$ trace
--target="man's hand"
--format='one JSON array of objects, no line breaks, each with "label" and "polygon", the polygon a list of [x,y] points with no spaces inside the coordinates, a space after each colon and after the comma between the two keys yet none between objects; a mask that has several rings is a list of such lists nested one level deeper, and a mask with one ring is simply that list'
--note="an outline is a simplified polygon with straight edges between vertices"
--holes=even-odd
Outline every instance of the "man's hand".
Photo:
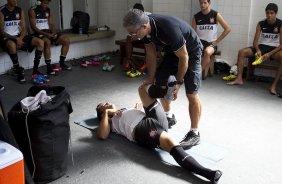
[{"label": "man's hand", "polygon": [[176,87],[176,88],[173,93],[174,98],[173,100],[174,102],[177,98],[179,90],[181,86],[182,85],[177,84]]},{"label": "man's hand", "polygon": [[16,44],[18,49],[22,48],[23,44],[24,44],[22,38],[18,37],[16,39]]},{"label": "man's hand", "polygon": [[259,50],[257,50],[255,54],[256,57],[261,57],[261,51]]}]

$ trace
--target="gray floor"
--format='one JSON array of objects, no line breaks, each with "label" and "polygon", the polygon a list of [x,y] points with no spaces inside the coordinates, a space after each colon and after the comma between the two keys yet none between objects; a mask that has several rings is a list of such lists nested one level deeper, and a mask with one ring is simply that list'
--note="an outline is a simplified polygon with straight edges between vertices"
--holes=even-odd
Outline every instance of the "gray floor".
[{"label": "gray floor", "polygon": [[[75,120],[87,118],[95,114],[95,108],[98,103],[109,101],[114,103],[118,106],[129,106],[138,100],[137,89],[145,77],[131,78],[125,77],[119,64],[113,72],[104,72],[98,67],[91,66],[86,69],[74,66],[72,72],[63,72],[58,76],[52,77],[49,85],[64,85],[70,94],[74,112],[70,115],[72,150],[74,157],[74,165],[72,165],[70,155],[67,175],[51,183],[56,184],[66,183],[73,184],[100,184],[123,183],[146,184],[151,183],[174,184],[188,183],[199,184],[208,182],[190,173],[179,167],[171,166],[161,162],[158,156],[147,150],[137,146],[123,139],[119,142],[111,138],[105,141],[98,140],[92,132],[74,124]],[[241,184],[245,183],[252,184],[277,184],[282,182],[282,149],[281,145],[282,137],[282,99],[269,94],[268,89],[271,83],[247,81],[244,86],[228,86],[221,80],[221,76],[217,75],[204,81],[200,93],[203,109],[200,130],[202,140],[210,143],[219,145],[228,149],[230,153],[213,168],[222,170],[224,174],[219,183],[226,184]],[[30,71],[27,71],[29,82],[23,85],[16,83],[13,77],[5,75],[0,76],[0,83],[6,87],[5,91],[1,93],[3,103],[7,111],[19,100],[26,95],[28,88],[32,85],[30,81]],[[190,123],[187,112],[187,101],[183,89],[181,89],[178,100],[173,103],[173,109],[179,123],[172,128],[181,131],[188,130]],[[114,58],[112,63],[118,63],[118,58]]]}]

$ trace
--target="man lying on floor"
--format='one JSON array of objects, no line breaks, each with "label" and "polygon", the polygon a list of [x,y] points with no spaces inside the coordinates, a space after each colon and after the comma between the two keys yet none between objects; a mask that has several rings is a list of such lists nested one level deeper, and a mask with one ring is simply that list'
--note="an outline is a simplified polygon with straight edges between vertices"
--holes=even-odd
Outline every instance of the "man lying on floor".
[{"label": "man lying on floor", "polygon": [[[170,153],[178,164],[184,168],[196,174],[198,174],[208,179],[213,183],[217,183],[223,173],[219,170],[211,170],[200,165],[193,157],[186,153],[182,147],[174,140],[172,136],[167,133],[168,126],[168,122],[163,109],[160,103],[156,99],[149,96],[147,91],[151,91],[154,90],[156,95],[157,86],[151,85],[146,85],[142,84],[138,89],[142,104],[136,104],[134,108],[126,109],[128,108],[118,109],[114,104],[108,103],[100,103],[96,109],[98,118],[100,122],[97,132],[98,138],[106,140],[111,131],[124,136],[131,141],[135,142],[144,147],[149,148],[160,148]],[[158,95],[164,95],[161,97],[172,98],[176,83],[176,80],[174,76],[168,78],[168,85],[167,89],[158,88],[159,92]],[[145,112],[141,111],[142,105]]]}]

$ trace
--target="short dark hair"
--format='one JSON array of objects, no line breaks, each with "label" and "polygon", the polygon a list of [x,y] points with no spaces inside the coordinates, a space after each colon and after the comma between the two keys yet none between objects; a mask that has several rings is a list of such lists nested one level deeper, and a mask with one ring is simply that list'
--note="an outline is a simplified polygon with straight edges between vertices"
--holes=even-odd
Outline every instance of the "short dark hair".
[{"label": "short dark hair", "polygon": [[266,6],[265,11],[271,10],[269,11],[274,11],[276,14],[278,12],[278,8],[277,4],[273,3],[270,3]]},{"label": "short dark hair", "polygon": [[96,108],[97,116],[97,117],[100,122],[102,118],[102,111],[101,113],[100,108],[97,108],[101,105],[99,103]]},{"label": "short dark hair", "polygon": [[133,9],[138,9],[143,11],[144,13],[144,6],[140,3],[136,3],[135,5],[134,3]]}]

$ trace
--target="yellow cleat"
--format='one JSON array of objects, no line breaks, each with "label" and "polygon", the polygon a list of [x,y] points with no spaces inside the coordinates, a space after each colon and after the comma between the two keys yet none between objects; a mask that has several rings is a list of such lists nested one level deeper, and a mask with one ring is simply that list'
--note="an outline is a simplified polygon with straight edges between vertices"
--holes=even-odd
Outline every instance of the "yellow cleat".
[{"label": "yellow cleat", "polygon": [[226,81],[230,81],[235,79],[237,76],[233,74],[229,74],[231,75],[226,76],[225,75],[222,79]]},{"label": "yellow cleat", "polygon": [[257,57],[256,60],[251,64],[254,65],[258,65],[262,63],[263,62],[262,57]]}]

